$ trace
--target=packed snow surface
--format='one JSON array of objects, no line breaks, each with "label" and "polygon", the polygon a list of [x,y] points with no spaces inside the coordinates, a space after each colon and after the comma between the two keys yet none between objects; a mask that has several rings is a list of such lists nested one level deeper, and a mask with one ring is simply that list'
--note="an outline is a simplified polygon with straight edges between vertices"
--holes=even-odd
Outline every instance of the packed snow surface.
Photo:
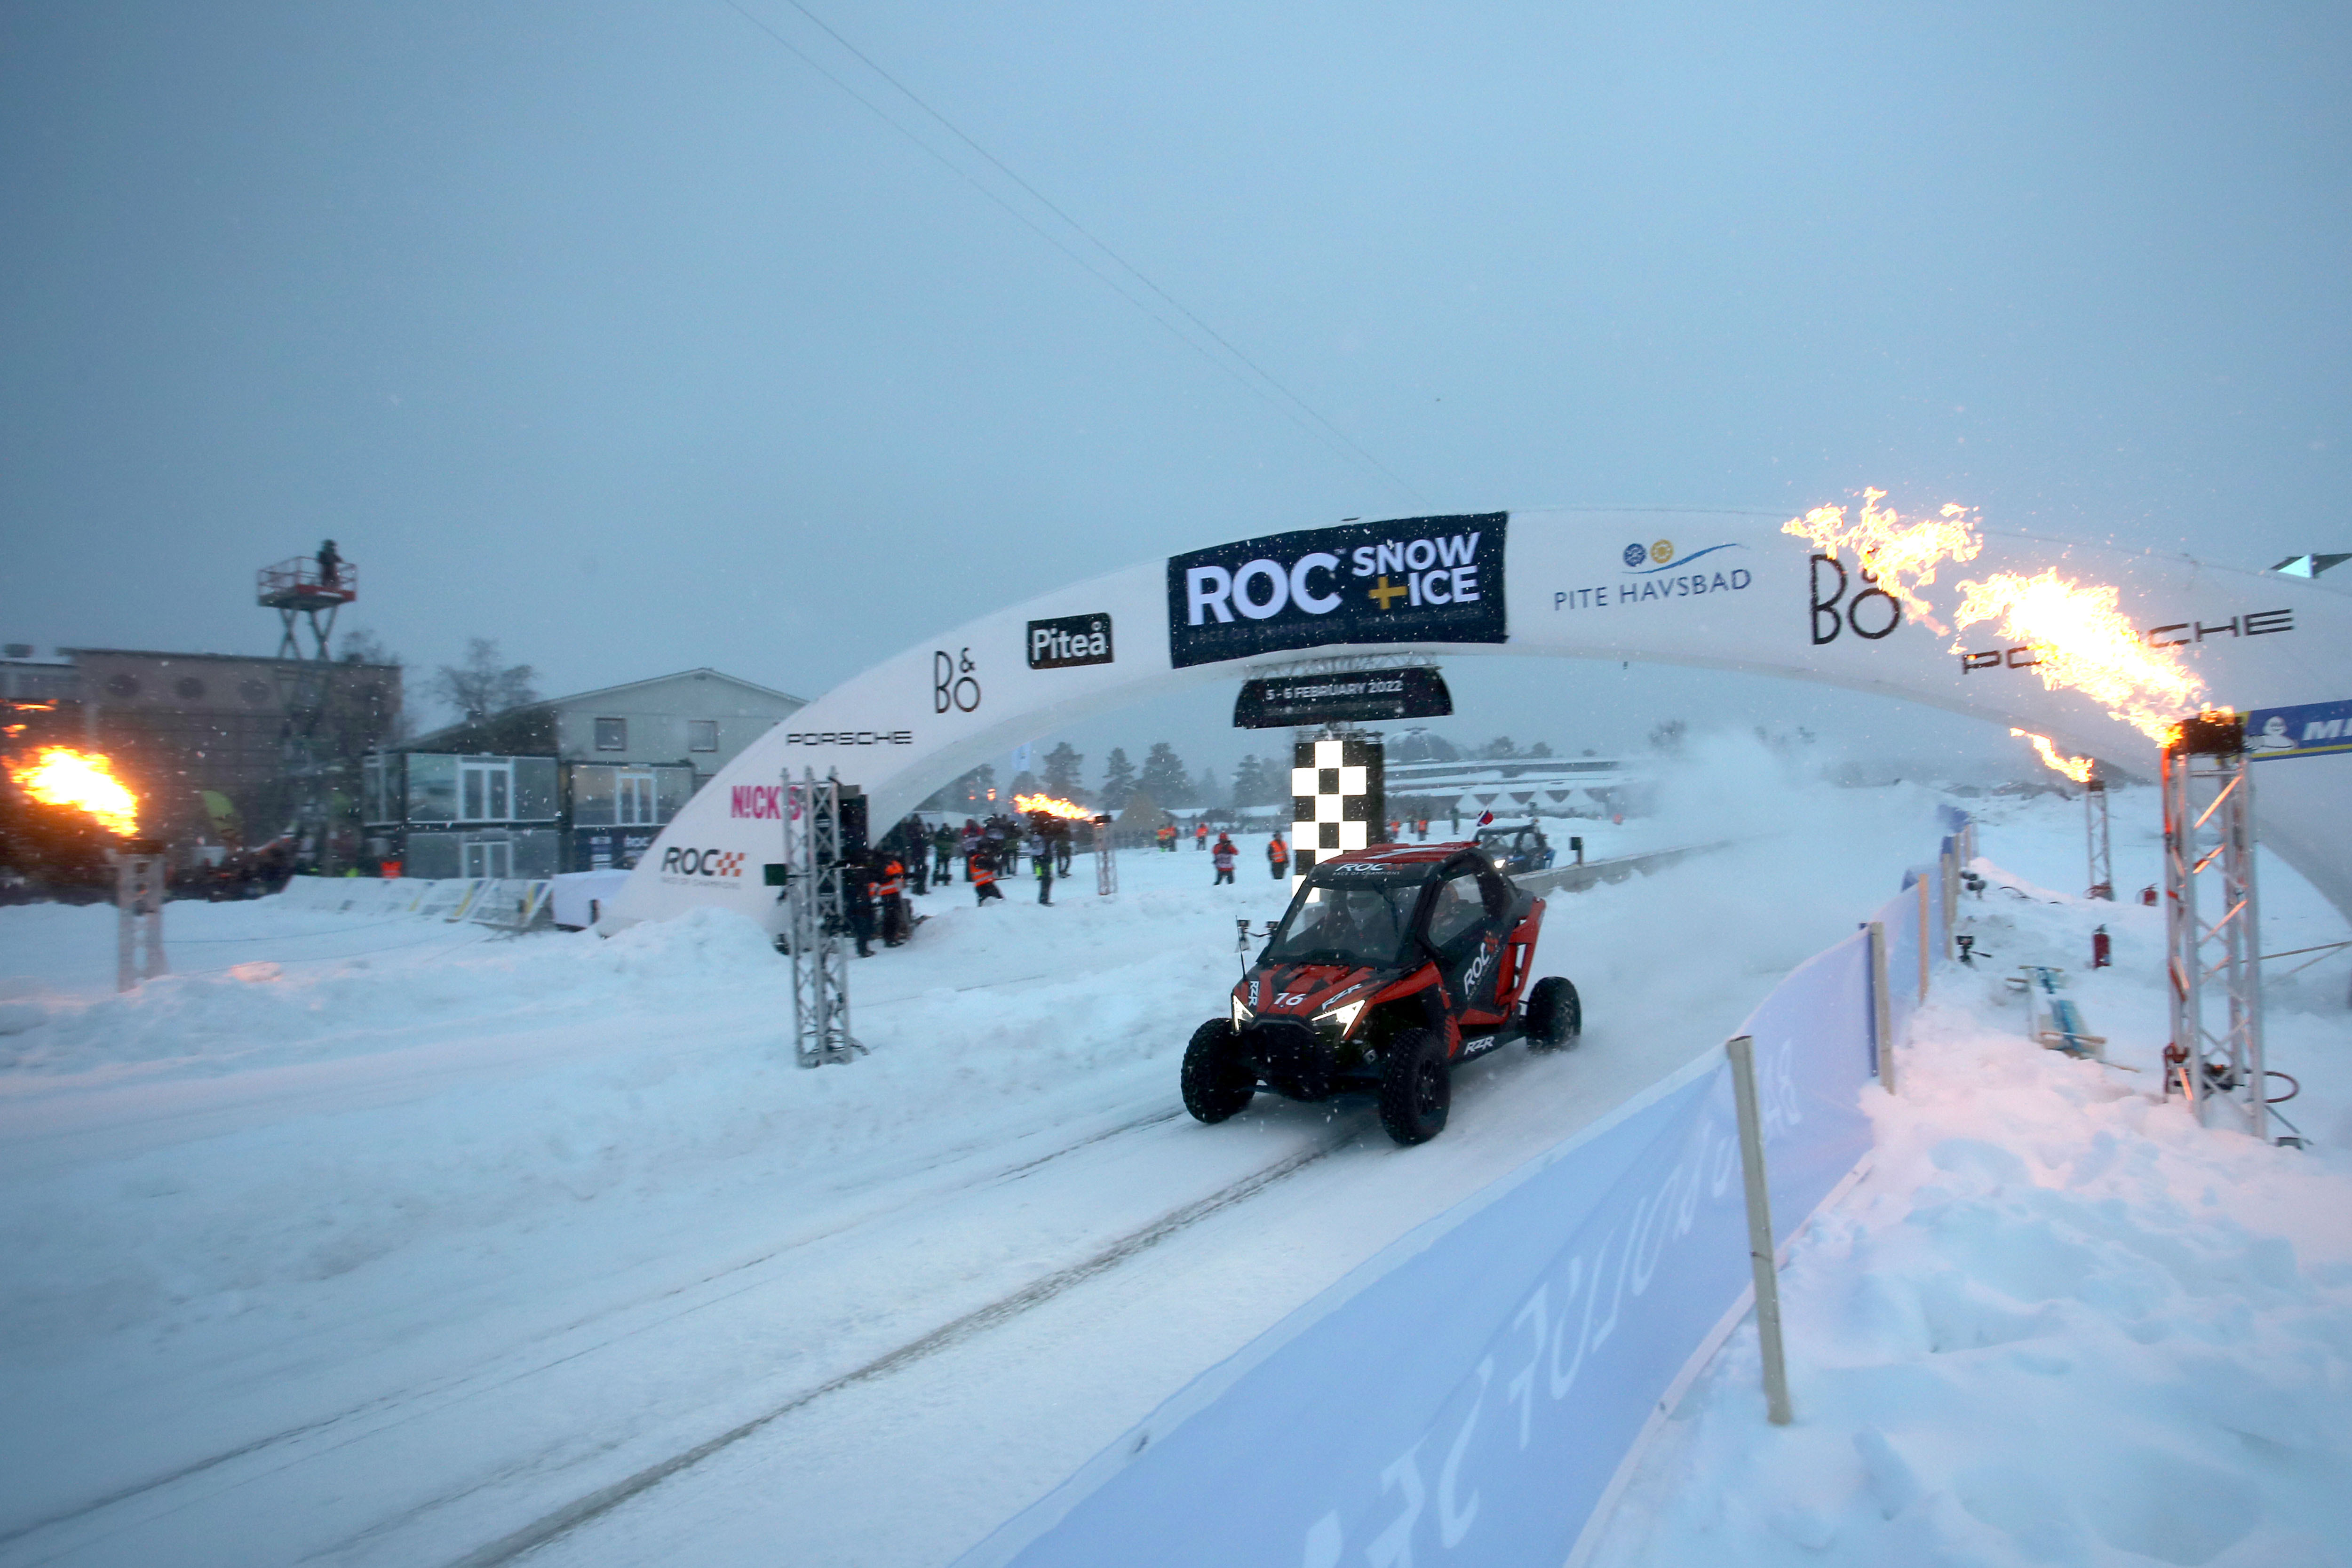
[{"label": "packed snow surface", "polygon": [[[1933,791],[1805,787],[1753,748],[1724,745],[1644,823],[1584,826],[1590,856],[1729,836],[1735,847],[1552,902],[1538,967],[1579,983],[1589,1032],[1572,1053],[1498,1052],[1462,1074],[1448,1131],[1423,1149],[1395,1150],[1366,1107],[1259,1103],[1215,1129],[1183,1117],[1174,1089],[1181,1047],[1237,973],[1234,920],[1267,921],[1284,901],[1250,837],[1238,887],[1213,889],[1205,854],[1127,852],[1116,900],[1080,879],[980,910],[961,883],[931,894],[915,942],[853,964],[854,1028],[872,1055],[814,1073],[791,1065],[787,969],[747,921],[709,912],[620,933],[489,938],[475,928],[247,904],[169,906],[173,977],[114,996],[110,910],[0,909],[1,1564],[375,1563],[943,1563],[1198,1375],[1391,1241],[1709,1048],[1796,963],[1842,936],[1933,850]],[[2273,1058],[2304,1079],[2305,1154],[2199,1129],[2137,1076],[2037,1051],[1997,977],[2013,962],[2083,963],[2095,919],[2116,931],[2117,969],[2076,979],[2075,996],[2128,1063],[2162,1043],[2152,914],[2040,890],[2079,883],[2079,806],[2045,798],[1990,820],[1981,847],[2021,889],[1970,907],[1993,960],[1943,979],[1887,1101],[1876,1170],[1801,1242],[1786,1276],[1799,1425],[1772,1430],[1756,1409],[1752,1340],[1736,1340],[1648,1457],[1603,1548],[1613,1561],[2337,1562],[2352,1279],[2343,961],[2275,989]],[[2266,887],[2274,949],[2342,935],[2334,915],[2282,871]],[[2118,876],[2153,875],[2153,847],[2119,831]],[[2123,791],[2118,825],[2154,816],[2153,792]]]},{"label": "packed snow surface", "polygon": [[[2299,1153],[2199,1125],[2180,1102],[2154,1098],[2168,1024],[2158,910],[2090,901],[2033,885],[2006,866],[2059,883],[2081,852],[2079,807],[1990,808],[1980,834],[1988,896],[1963,900],[1963,925],[1993,957],[1943,971],[1900,1058],[1898,1095],[1869,1094],[1878,1146],[1868,1177],[1795,1245],[1781,1286],[1795,1424],[1766,1426],[1753,1324],[1733,1340],[1649,1452],[1597,1560],[1601,1564],[2339,1564],[2352,1561],[2352,1052],[2342,954],[2270,986],[2269,1061],[2299,1079],[2303,1093],[2282,1107],[2315,1142]],[[2058,963],[2113,1066],[2073,1059],[2026,1042],[2022,1000],[2002,984],[2019,963]],[[2264,861],[2268,948],[2274,952],[2345,938],[2340,921],[2282,867]],[[2132,790],[2117,797],[2117,874],[2156,875],[2155,841],[2138,818],[2154,793]],[[2095,926],[2114,937],[2114,967],[2088,971]]]}]

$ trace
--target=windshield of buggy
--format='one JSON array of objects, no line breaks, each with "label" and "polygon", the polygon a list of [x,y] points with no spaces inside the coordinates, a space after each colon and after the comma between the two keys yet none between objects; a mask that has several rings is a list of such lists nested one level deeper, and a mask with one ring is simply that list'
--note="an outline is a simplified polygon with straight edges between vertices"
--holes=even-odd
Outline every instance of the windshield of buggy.
[{"label": "windshield of buggy", "polygon": [[1340,964],[1349,966],[1390,967],[1398,963],[1409,933],[1415,903],[1436,865],[1431,864],[1393,867],[1349,864],[1315,869],[1288,910],[1262,957],[1266,963]]}]

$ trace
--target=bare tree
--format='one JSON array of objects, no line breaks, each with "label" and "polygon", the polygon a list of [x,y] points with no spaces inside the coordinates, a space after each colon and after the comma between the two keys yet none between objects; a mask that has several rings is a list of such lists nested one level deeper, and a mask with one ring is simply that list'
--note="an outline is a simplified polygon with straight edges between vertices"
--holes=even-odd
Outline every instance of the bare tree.
[{"label": "bare tree", "polygon": [[529,665],[500,666],[499,646],[495,639],[469,637],[464,664],[440,666],[429,688],[433,696],[458,710],[465,721],[473,721],[538,700],[535,668]]},{"label": "bare tree", "polygon": [[403,663],[402,656],[387,647],[376,632],[367,628],[355,628],[344,633],[340,639],[341,662],[360,665],[397,666]]}]

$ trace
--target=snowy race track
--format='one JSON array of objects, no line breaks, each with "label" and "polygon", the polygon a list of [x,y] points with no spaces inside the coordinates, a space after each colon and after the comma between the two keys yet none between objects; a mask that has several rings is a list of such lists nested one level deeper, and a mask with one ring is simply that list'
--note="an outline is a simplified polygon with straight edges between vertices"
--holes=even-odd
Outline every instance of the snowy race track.
[{"label": "snowy race track", "polygon": [[1587,994],[1587,1040],[1558,1058],[1503,1051],[1463,1074],[1449,1131],[1423,1150],[1392,1149],[1366,1109],[1260,1105],[1213,1130],[1183,1117],[1173,1089],[1180,1047],[1234,974],[1232,920],[1280,907],[1265,873],[1212,890],[1204,855],[1130,853],[1115,903],[1064,883],[1058,907],[971,907],[961,887],[931,895],[917,944],[855,965],[856,1027],[874,1054],[848,1068],[801,1073],[789,1066],[784,968],[745,923],[706,916],[623,933],[482,942],[474,931],[247,906],[172,906],[174,979],[124,1000],[107,995],[108,910],[0,910],[0,1331],[12,1349],[0,1391],[0,1564],[387,1563],[945,1563],[1179,1388],[1382,1246],[1717,1041],[1790,966],[1848,931],[1931,844],[1930,796],[1902,789],[1790,794],[1768,834],[1738,848],[1552,903],[1539,968],[1571,974]]}]

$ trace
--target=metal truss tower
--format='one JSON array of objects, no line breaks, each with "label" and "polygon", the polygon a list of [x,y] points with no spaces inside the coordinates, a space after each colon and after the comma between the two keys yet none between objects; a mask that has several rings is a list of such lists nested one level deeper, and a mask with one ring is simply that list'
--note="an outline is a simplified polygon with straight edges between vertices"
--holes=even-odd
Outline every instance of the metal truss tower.
[{"label": "metal truss tower", "polygon": [[[2252,769],[2243,747],[2243,721],[2234,714],[2186,720],[2162,760],[2163,835],[2171,1037],[2166,1055],[2166,1091],[2187,1094],[2203,1122],[2235,1126],[2267,1142],[2270,1139],[2260,970],[2261,958]],[[2208,921],[2202,910],[2209,901],[2215,913]]]},{"label": "metal truss tower", "polygon": [[835,773],[820,782],[806,769],[803,782],[795,783],[785,773],[788,936],[793,972],[795,1058],[802,1068],[848,1061],[867,1049],[850,1034],[843,852],[841,816],[842,787]]},{"label": "metal truss tower", "polygon": [[2103,772],[2095,761],[2084,788],[2089,871],[2088,899],[2114,901],[2114,893],[2107,784]]}]

